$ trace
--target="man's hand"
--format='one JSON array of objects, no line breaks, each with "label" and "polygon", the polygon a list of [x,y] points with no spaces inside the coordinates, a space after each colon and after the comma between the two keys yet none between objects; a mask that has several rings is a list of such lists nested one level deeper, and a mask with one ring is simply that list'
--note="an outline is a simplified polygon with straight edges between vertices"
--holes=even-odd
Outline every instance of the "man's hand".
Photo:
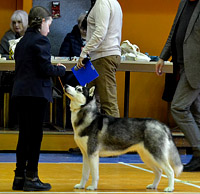
[{"label": "man's hand", "polygon": [[163,59],[159,59],[159,60],[156,65],[156,73],[158,76],[162,76],[163,75],[163,71],[162,71],[164,64],[164,60]]},{"label": "man's hand", "polygon": [[79,69],[85,66],[85,64],[83,64],[83,60],[84,58],[83,57],[79,57],[79,59],[77,63],[76,67]]}]

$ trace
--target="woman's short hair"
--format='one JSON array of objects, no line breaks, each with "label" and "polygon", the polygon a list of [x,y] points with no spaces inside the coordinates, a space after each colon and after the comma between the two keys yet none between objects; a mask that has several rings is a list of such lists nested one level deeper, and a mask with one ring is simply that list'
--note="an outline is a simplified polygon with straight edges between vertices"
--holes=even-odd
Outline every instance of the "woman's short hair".
[{"label": "woman's short hair", "polygon": [[81,13],[83,14],[80,14],[77,20],[77,21],[80,26],[83,20],[86,16],[86,13]]},{"label": "woman's short hair", "polygon": [[11,17],[11,20],[10,27],[13,32],[16,32],[14,31],[13,22],[16,21],[21,21],[22,23],[24,32],[25,32],[28,26],[28,15],[26,11],[22,10],[16,10]]},{"label": "woman's short hair", "polygon": [[29,23],[28,21],[30,27],[37,29],[41,28],[42,20],[42,19],[46,19],[47,20],[51,17],[52,17],[51,13],[46,9],[45,8],[40,6],[35,6],[37,7],[34,7],[30,10],[28,18]]},{"label": "woman's short hair", "polygon": [[82,22],[83,22],[87,14],[86,13],[82,13],[82,15],[81,13],[77,20],[79,29],[84,29],[85,30],[82,26]]}]

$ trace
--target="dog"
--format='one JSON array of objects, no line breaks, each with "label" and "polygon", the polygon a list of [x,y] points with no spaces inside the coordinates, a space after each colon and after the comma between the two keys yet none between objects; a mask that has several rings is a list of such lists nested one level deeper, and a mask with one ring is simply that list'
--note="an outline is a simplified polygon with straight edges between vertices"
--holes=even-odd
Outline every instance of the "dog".
[{"label": "dog", "polygon": [[74,189],[84,189],[91,170],[92,180],[92,184],[86,188],[89,190],[96,190],[97,188],[99,176],[99,157],[106,157],[124,154],[130,151],[137,151],[144,163],[150,167],[155,174],[155,178],[152,184],[148,185],[146,189],[156,189],[159,183],[163,170],[168,178],[168,186],[163,190],[166,192],[172,192],[174,189],[174,172],[177,176],[183,171],[183,166],[177,149],[173,141],[169,128],[164,124],[156,120],[149,118],[117,118],[102,114],[98,110],[95,98],[95,88],[94,86],[90,88],[79,86],[74,87],[67,85],[64,86],[65,95],[69,97],[70,101],[71,119],[74,132],[74,140],[80,149],[83,156],[83,161],[82,178],[79,184],[74,185]]}]

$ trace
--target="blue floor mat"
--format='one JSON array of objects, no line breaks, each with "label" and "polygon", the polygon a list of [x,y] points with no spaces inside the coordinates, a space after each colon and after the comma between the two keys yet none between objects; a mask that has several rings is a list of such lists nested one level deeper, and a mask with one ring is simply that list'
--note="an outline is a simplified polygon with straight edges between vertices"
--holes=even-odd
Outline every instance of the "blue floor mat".
[{"label": "blue floor mat", "polygon": [[[81,163],[82,161],[82,155],[78,154],[60,153],[41,153],[40,156],[40,163]],[[143,163],[140,158],[138,154],[125,154],[120,156],[114,157],[100,158],[100,163],[116,163],[120,162],[129,163]],[[0,163],[15,163],[16,161],[16,154],[14,153],[0,153]],[[190,155],[181,155],[181,159],[183,164],[188,163],[190,160],[192,156]]]}]

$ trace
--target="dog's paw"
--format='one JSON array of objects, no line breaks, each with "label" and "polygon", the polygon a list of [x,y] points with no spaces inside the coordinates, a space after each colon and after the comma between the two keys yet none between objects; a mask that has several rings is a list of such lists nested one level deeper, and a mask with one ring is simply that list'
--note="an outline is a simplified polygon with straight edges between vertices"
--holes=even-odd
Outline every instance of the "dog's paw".
[{"label": "dog's paw", "polygon": [[87,187],[87,190],[96,190],[97,188],[91,185]]},{"label": "dog's paw", "polygon": [[157,187],[153,184],[148,185],[146,188],[149,189],[157,189]]},{"label": "dog's paw", "polygon": [[164,190],[164,192],[173,192],[174,188],[170,187],[166,187]]},{"label": "dog's paw", "polygon": [[84,189],[84,186],[80,184],[76,184],[74,187],[74,189]]}]

